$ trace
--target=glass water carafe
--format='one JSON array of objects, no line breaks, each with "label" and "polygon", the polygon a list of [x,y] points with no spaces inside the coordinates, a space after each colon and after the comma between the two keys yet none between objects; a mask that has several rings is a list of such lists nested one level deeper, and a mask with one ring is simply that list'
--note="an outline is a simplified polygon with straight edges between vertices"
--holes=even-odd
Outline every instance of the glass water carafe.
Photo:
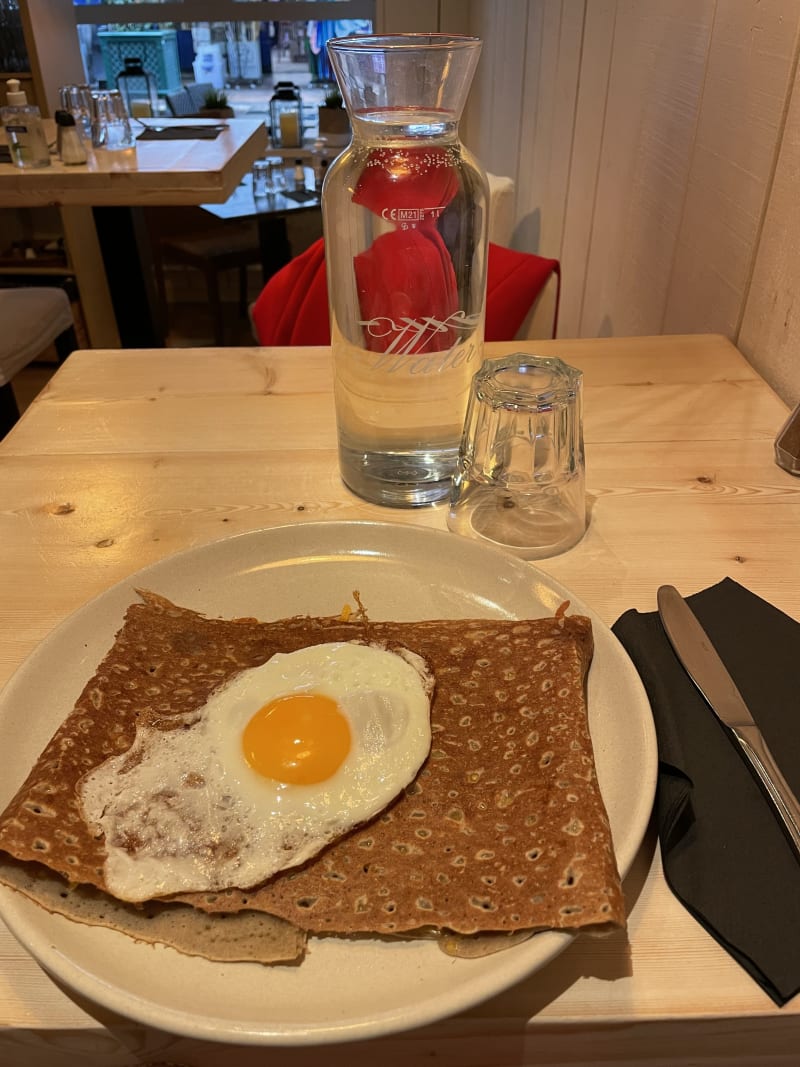
[{"label": "glass water carafe", "polygon": [[482,167],[460,142],[458,124],[481,48],[478,38],[412,34],[342,38],[328,41],[328,50],[350,117],[354,138],[328,169],[322,193],[340,465],[343,480],[352,491],[370,502],[401,507],[431,503],[447,495],[455,467],[471,378],[481,363],[486,282],[488,186]]}]

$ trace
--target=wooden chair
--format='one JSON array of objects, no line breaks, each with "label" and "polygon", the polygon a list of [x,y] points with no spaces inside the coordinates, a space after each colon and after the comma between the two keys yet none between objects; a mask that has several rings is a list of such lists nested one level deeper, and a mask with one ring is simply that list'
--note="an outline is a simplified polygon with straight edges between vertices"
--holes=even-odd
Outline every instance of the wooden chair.
[{"label": "wooden chair", "polygon": [[25,287],[21,288],[0,288],[0,393],[0,439],[10,430],[19,418],[20,414],[12,383],[14,376],[54,343],[59,363],[78,347],[72,312],[68,296],[62,289],[53,287]]},{"label": "wooden chair", "polygon": [[154,258],[156,281],[165,321],[169,318],[164,269],[165,262],[177,263],[200,271],[205,279],[209,304],[214,321],[215,344],[222,347],[225,342],[225,327],[219,280],[219,272],[235,269],[239,272],[239,314],[244,317],[248,309],[247,269],[250,264],[261,264],[261,251],[255,226],[251,223],[234,224],[227,223],[221,227],[205,231],[166,236],[157,239],[157,253]]}]

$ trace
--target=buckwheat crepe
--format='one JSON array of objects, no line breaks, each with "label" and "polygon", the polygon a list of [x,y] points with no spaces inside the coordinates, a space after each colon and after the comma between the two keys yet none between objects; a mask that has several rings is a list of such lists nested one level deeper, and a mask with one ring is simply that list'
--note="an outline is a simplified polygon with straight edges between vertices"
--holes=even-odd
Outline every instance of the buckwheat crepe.
[{"label": "buckwheat crepe", "polygon": [[[597,784],[585,703],[585,677],[593,654],[590,620],[564,614],[541,620],[440,620],[409,623],[373,622],[360,613],[349,619],[299,617],[271,622],[211,619],[145,591],[127,613],[113,646],[0,819],[0,879],[54,911],[203,954],[203,942],[213,928],[214,958],[285,960],[302,956],[306,933],[395,935],[432,928],[467,935],[553,929],[571,930],[625,925],[624,905],[607,816]],[[83,820],[76,790],[83,774],[131,746],[138,722],[172,730],[236,672],[261,664],[275,654],[323,642],[354,640],[413,650],[429,664],[436,680],[431,710],[433,741],[429,756],[412,784],[376,818],[338,840],[300,868],[280,874],[255,888],[184,894],[148,906],[160,924],[142,923],[140,910],[109,897],[104,877],[105,848]],[[222,956],[229,938],[234,956]]]}]

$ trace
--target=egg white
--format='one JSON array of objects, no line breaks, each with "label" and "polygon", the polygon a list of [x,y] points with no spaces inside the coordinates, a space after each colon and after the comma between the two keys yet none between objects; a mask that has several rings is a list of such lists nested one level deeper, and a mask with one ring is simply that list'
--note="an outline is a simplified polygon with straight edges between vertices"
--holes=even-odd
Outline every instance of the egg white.
[{"label": "egg white", "polygon": [[[433,681],[423,660],[407,650],[396,652],[357,643],[326,643],[275,656],[261,666],[240,673],[209,697],[191,726],[166,731],[140,726],[130,751],[105,761],[81,782],[79,796],[85,819],[104,833],[107,856],[104,874],[109,891],[116,897],[133,902],[190,891],[216,891],[232,887],[249,889],[281,870],[304,862],[336,838],[379,813],[413,779],[430,750],[430,697]],[[253,714],[277,696],[312,691],[334,699],[350,725],[351,749],[333,776],[315,785],[291,785],[263,777],[248,764],[242,748],[242,732]]]}]

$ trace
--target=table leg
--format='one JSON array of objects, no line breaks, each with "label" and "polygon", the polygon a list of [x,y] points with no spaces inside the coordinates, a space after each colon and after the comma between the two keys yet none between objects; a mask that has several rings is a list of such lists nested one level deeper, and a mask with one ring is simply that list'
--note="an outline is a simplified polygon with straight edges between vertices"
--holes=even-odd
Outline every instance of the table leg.
[{"label": "table leg", "polygon": [[121,348],[115,316],[91,207],[83,205],[61,205],[60,212],[62,225],[68,251],[68,261],[75,273],[83,317],[88,335],[89,348]]},{"label": "table leg", "polygon": [[92,209],[122,346],[126,348],[151,348],[164,346],[165,330],[156,289],[152,251],[142,208],[105,206]]},{"label": "table leg", "polygon": [[260,215],[257,218],[259,242],[261,254],[262,278],[265,283],[276,271],[289,262],[291,255],[291,247],[289,242],[285,216],[275,216],[271,217]]}]

